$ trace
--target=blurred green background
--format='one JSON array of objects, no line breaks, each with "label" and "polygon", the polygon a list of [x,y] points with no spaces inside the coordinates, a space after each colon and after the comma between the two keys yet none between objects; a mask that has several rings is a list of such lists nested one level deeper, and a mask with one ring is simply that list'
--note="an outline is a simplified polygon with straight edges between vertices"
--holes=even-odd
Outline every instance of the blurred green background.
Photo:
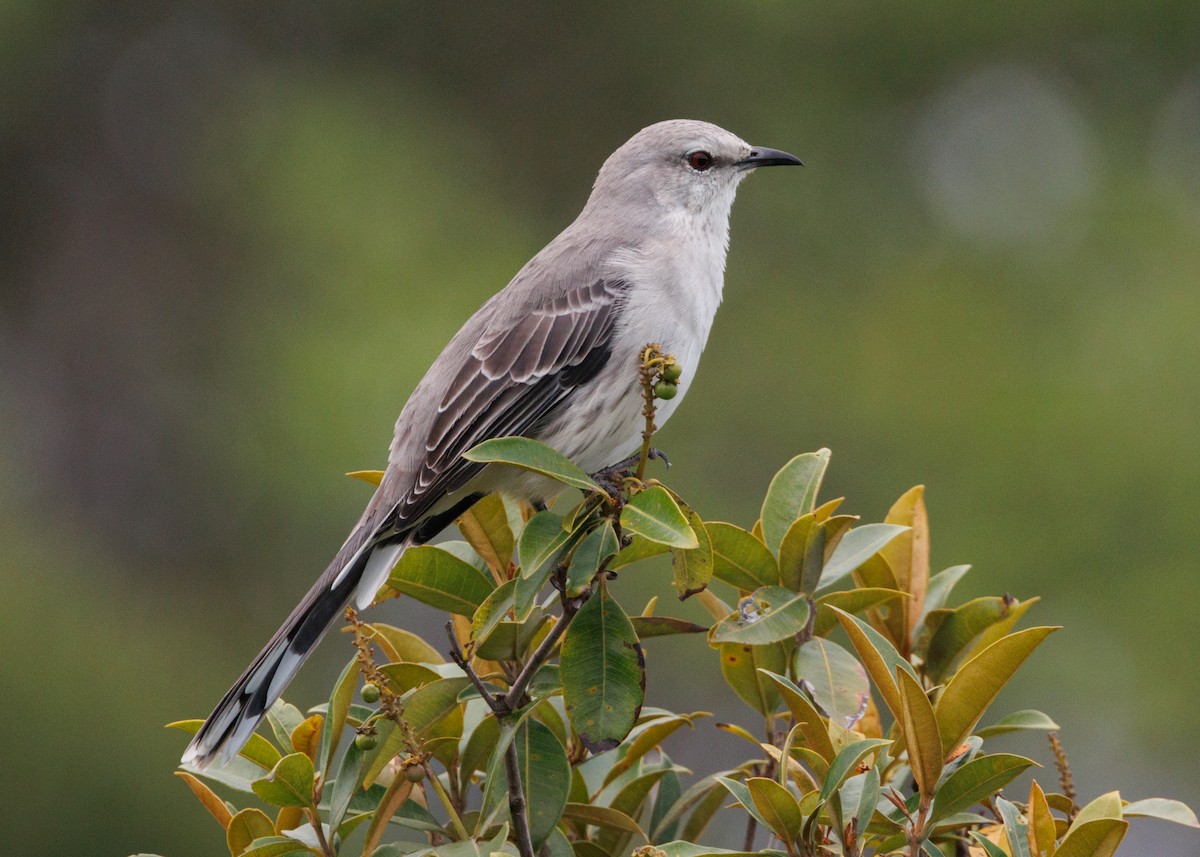
[{"label": "blurred green background", "polygon": [[[223,854],[221,833],[171,772],[186,739],[161,724],[206,713],[335,551],[369,493],[343,471],[382,466],[393,420],[407,394],[456,327],[576,214],[604,157],[640,127],[667,117],[703,118],[806,159],[807,170],[756,176],[743,186],[735,211],[724,306],[689,402],[658,440],[673,457],[672,484],[709,517],[750,525],[770,474],[794,453],[829,445],[835,454],[823,497],[849,496],[848,509],[876,521],[906,487],[927,483],[935,565],[975,564],[958,594],[1042,595],[1034,622],[1063,625],[998,704],[997,714],[1034,704],[1058,719],[1082,797],[1117,787],[1127,799],[1160,794],[1200,804],[1195,646],[1200,318],[1200,7],[1195,2],[805,3],[411,4],[65,3],[0,4],[0,691],[3,695],[3,839],[23,854]],[[699,642],[650,644],[650,701],[751,721],[748,710],[718,700],[716,660]],[[1200,854],[1200,836],[1159,822],[1136,821],[1123,854]],[[319,699],[348,655],[344,641],[327,641],[288,696],[303,705]],[[712,770],[741,751],[708,723],[672,751],[698,771]],[[669,584],[650,572],[629,585],[630,605]],[[429,616],[408,603],[389,616],[429,629]],[[1037,736],[1013,742],[1013,750],[1050,760]]]}]

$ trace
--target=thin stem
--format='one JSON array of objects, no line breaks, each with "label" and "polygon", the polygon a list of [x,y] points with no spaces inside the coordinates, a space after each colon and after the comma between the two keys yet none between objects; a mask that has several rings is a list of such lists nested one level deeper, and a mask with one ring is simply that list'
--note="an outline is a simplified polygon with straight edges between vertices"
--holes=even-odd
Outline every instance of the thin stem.
[{"label": "thin stem", "polygon": [[644,403],[642,414],[645,420],[645,425],[642,435],[643,442],[638,459],[636,477],[639,482],[643,481],[646,467],[650,454],[652,436],[657,429],[655,422],[654,388],[655,376],[660,370],[662,359],[661,347],[657,344],[648,344],[643,350],[639,373]]},{"label": "thin stem", "polygon": [[451,822],[460,841],[467,841],[471,838],[449,796],[427,760],[423,760],[422,765],[425,771],[426,779],[432,786],[446,810]]},{"label": "thin stem", "polygon": [[549,658],[558,641],[563,635],[574,616],[578,611],[583,599],[564,599],[562,613],[551,630],[536,649],[512,684],[508,693],[499,701],[511,711],[516,709],[528,685],[538,670]]},{"label": "thin stem", "polygon": [[505,763],[509,789],[509,805],[515,839],[521,857],[536,857],[529,828],[526,801],[521,780],[517,742],[510,742],[505,754]]},{"label": "thin stem", "polygon": [[310,818],[310,822],[316,833],[318,843],[323,853],[329,857],[335,857],[335,854],[330,845],[325,835],[318,810],[314,806],[307,809]]},{"label": "thin stem", "polygon": [[757,825],[756,819],[750,814],[747,819],[746,829],[744,834],[742,852],[753,852],[754,840],[756,835]]}]

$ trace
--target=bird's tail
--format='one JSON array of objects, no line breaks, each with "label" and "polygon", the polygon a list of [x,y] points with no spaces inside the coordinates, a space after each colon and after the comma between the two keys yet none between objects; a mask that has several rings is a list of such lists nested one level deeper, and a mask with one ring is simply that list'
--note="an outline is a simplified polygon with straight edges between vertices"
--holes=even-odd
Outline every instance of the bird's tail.
[{"label": "bird's tail", "polygon": [[218,704],[197,732],[185,751],[181,762],[203,769],[217,758],[226,763],[241,750],[274,702],[282,693],[338,615],[353,598],[360,609],[368,606],[407,544],[407,540],[384,543],[371,542],[357,547],[347,544]]}]

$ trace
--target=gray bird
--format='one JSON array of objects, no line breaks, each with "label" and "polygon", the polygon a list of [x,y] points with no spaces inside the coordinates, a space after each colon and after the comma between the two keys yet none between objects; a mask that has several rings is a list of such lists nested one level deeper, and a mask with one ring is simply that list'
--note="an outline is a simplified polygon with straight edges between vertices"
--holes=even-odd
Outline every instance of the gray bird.
[{"label": "gray bird", "polygon": [[721,127],[701,121],[675,120],[656,123],[637,133],[605,161],[581,214],[468,320],[429,369],[400,413],[382,482],[336,557],[212,712],[185,751],[182,761],[203,769],[218,757],[226,762],[238,752],[347,603],[367,608],[405,548],[428,541],[486,493],[499,492],[534,503],[549,501],[562,485],[511,467],[477,464],[461,457],[466,450],[489,438],[518,435],[534,438],[562,452],[590,473],[614,464],[640,445],[643,423],[637,367],[642,347],[657,342],[686,369],[675,398],[658,403],[659,424],[669,417],[688,390],[722,296],[730,211],[738,185],[756,167],[802,164],[794,155],[750,145]]}]

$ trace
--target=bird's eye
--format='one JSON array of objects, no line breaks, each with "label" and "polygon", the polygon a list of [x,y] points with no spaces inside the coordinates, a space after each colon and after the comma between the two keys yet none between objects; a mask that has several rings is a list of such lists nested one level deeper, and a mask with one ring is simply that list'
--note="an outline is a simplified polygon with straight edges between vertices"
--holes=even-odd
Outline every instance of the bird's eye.
[{"label": "bird's eye", "polygon": [[687,163],[692,169],[703,172],[709,169],[713,165],[714,160],[711,154],[702,150],[690,152],[687,156]]}]

